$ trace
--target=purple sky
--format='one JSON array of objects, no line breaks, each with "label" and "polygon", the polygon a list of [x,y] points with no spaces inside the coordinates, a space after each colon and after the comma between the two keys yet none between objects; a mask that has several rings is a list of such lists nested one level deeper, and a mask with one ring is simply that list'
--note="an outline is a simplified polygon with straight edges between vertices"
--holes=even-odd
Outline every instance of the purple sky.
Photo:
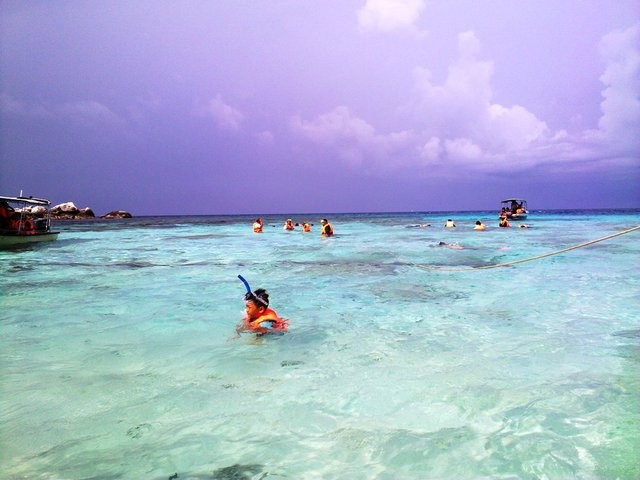
[{"label": "purple sky", "polygon": [[264,213],[494,209],[504,197],[527,197],[531,209],[640,207],[640,3],[636,0],[360,0],[65,1],[3,0],[0,4],[0,195],[23,193],[92,208],[99,214],[121,208],[135,215],[166,214]]}]

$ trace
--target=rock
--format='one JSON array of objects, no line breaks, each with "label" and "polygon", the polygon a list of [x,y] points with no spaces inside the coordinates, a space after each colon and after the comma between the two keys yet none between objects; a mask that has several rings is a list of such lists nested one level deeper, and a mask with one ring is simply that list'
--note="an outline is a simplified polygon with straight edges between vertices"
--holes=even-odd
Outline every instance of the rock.
[{"label": "rock", "polygon": [[41,206],[26,206],[23,208],[16,208],[13,210],[17,213],[23,213],[28,214],[35,217],[39,217],[41,218],[45,216],[46,212],[46,211],[45,207]]},{"label": "rock", "polygon": [[[264,466],[259,464],[235,464],[230,466],[217,469],[218,470],[213,471],[212,480],[250,480],[256,478],[257,474],[263,472]],[[265,472],[258,478],[262,479],[269,474]]]},{"label": "rock", "polygon": [[43,217],[46,213],[46,208],[43,206],[34,206],[29,209],[29,213],[30,213],[35,216],[39,217]]},{"label": "rock", "polygon": [[95,214],[91,208],[87,207],[79,210],[73,202],[66,202],[52,207],[50,211],[52,218],[61,220],[78,219],[82,220],[83,219],[95,218]]},{"label": "rock", "polygon": [[65,212],[74,212],[78,210],[74,203],[72,202],[67,202],[65,203],[59,204],[51,208],[53,209]]},{"label": "rock", "polygon": [[[51,208],[50,212],[52,218],[59,220],[83,220],[96,218],[94,211],[89,207],[78,209],[73,202],[65,202],[57,205]],[[129,212],[122,210],[116,210],[99,217],[105,219],[111,219],[132,218],[132,216]]]},{"label": "rock", "polygon": [[302,365],[306,362],[299,360],[284,360],[281,362],[281,366],[283,367],[294,366]]},{"label": "rock", "polygon": [[55,216],[66,215],[76,215],[79,213],[79,209],[77,208],[73,202],[67,202],[65,203],[59,204],[51,208],[51,214]]},{"label": "rock", "polygon": [[112,211],[102,216],[101,218],[108,219],[117,219],[128,218],[132,218],[132,216],[129,212],[121,210],[116,210],[118,211]]}]

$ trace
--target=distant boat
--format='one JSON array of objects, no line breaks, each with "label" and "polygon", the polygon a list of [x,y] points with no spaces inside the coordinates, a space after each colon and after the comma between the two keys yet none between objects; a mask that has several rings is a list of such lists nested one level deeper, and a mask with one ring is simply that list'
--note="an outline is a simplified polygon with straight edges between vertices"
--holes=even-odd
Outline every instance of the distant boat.
[{"label": "distant boat", "polygon": [[39,242],[55,241],[60,233],[51,231],[50,210],[51,202],[48,200],[30,197],[10,197],[0,196],[0,249]]},{"label": "distant boat", "polygon": [[523,199],[513,198],[501,200],[501,210],[499,213],[499,217],[501,218],[505,217],[510,220],[525,220],[528,214],[527,201]]}]

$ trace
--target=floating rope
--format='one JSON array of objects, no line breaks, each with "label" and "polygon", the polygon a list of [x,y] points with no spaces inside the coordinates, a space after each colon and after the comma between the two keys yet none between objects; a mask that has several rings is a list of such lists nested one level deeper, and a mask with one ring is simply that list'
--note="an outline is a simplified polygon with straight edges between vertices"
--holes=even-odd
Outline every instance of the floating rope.
[{"label": "floating rope", "polygon": [[422,268],[430,270],[449,271],[467,271],[474,270],[489,269],[512,265],[531,261],[555,255],[594,244],[600,242],[619,236],[627,234],[640,229],[640,225],[629,229],[594,240],[560,250],[532,257],[499,264],[473,267],[457,268],[451,268],[420,266]]}]

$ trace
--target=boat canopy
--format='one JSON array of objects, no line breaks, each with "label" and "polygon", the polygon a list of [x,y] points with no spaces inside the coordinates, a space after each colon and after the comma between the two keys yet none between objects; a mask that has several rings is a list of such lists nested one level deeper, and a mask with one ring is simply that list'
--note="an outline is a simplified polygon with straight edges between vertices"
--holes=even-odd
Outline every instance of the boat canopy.
[{"label": "boat canopy", "polygon": [[36,198],[32,197],[10,197],[0,196],[0,200],[3,200],[9,202],[20,202],[28,204],[37,205],[42,205],[47,206],[51,204],[50,200]]},{"label": "boat canopy", "polygon": [[526,200],[525,199],[515,198],[510,198],[508,199],[502,200],[501,203],[507,203],[516,202],[521,203],[525,202],[526,204]]}]

